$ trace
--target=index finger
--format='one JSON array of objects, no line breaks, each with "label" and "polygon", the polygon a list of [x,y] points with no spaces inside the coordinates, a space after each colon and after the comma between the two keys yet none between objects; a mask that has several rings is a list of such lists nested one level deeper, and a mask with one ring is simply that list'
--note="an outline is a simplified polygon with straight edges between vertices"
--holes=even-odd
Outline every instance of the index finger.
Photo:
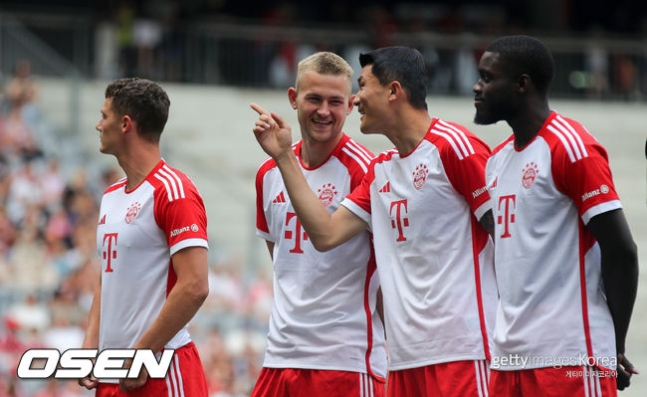
[{"label": "index finger", "polygon": [[255,103],[250,103],[250,107],[260,115],[270,115],[270,112],[269,112],[259,105]]}]

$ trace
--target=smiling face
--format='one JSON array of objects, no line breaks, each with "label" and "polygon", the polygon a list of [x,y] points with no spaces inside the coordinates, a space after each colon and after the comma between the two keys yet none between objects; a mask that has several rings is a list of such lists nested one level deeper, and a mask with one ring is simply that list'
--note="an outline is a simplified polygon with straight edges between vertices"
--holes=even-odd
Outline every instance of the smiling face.
[{"label": "smiling face", "polygon": [[381,85],[378,79],[372,72],[372,65],[370,64],[362,68],[358,81],[359,89],[355,97],[353,102],[361,116],[360,130],[365,134],[380,133],[384,132],[384,125],[383,121],[385,116],[388,117],[387,108],[390,91],[390,87]]},{"label": "smiling face", "polygon": [[476,109],[474,120],[476,124],[486,125],[495,123],[502,120],[509,120],[515,117],[518,110],[518,104],[516,100],[516,94],[517,84],[514,78],[505,72],[498,53],[490,52],[485,52],[480,60],[478,68],[480,78],[474,86],[475,100],[474,104]]},{"label": "smiling face", "polygon": [[305,72],[299,77],[296,88],[289,88],[288,94],[292,107],[297,110],[298,119],[301,129],[302,137],[304,141],[323,143],[335,139],[341,134],[346,118],[353,108],[351,91],[353,86],[346,75],[321,74],[311,70]]}]

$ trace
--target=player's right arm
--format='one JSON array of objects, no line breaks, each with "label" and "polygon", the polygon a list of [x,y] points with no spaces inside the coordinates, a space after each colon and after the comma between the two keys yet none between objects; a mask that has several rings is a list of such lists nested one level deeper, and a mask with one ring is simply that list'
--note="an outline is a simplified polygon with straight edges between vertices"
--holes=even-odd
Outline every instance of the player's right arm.
[{"label": "player's right arm", "polygon": [[367,229],[368,225],[360,218],[342,206],[331,215],[321,204],[305,179],[292,148],[291,127],[279,116],[267,111],[257,104],[252,103],[251,107],[260,115],[254,126],[253,131],[257,140],[265,152],[273,158],[281,174],[294,209],[312,244],[318,251],[327,251],[336,247]]},{"label": "player's right arm", "polygon": [[[97,349],[99,344],[100,309],[101,305],[101,282],[99,282],[96,289],[90,311],[88,317],[85,336],[83,343],[82,348],[87,349]],[[97,387],[99,383],[97,379],[91,376],[91,374],[86,377],[78,380],[79,385],[89,389],[93,389]]]},{"label": "player's right arm", "polygon": [[488,209],[484,215],[483,215],[479,221],[481,225],[485,228],[493,239],[494,242],[494,222],[493,213],[492,209]]}]

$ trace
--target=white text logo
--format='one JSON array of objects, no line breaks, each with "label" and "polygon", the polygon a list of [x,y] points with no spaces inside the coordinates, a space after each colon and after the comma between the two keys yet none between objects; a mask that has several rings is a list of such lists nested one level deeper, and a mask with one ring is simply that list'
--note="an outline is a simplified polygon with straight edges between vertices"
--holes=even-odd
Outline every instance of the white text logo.
[{"label": "white text logo", "polygon": [[[133,349],[107,349],[97,354],[97,349],[70,349],[62,353],[55,349],[30,349],[23,354],[18,365],[17,374],[20,379],[45,379],[53,375],[55,379],[78,379],[86,377],[91,374],[98,379],[109,379],[136,378],[144,366],[151,378],[164,378],[170,366],[175,350],[164,350],[158,362],[152,350],[146,349],[139,350]],[[129,368],[123,368],[127,359],[133,359]]]}]

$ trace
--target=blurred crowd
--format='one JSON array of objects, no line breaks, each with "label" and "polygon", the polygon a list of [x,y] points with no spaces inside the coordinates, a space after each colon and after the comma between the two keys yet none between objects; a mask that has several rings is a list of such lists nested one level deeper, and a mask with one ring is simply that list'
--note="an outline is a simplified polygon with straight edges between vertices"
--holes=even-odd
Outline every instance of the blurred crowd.
[{"label": "blurred crowd", "polygon": [[[532,34],[551,26],[537,26],[527,6],[488,2],[481,4],[402,2],[361,2],[351,5],[336,2],[306,6],[290,1],[271,2],[256,10],[241,12],[232,2],[216,1],[176,2],[175,1],[114,1],[99,14],[100,23],[105,51],[114,54],[100,69],[101,77],[143,76],[159,81],[168,81],[276,88],[284,89],[293,84],[298,60],[316,51],[325,50],[340,54],[358,71],[358,54],[379,47],[401,44],[416,46],[427,59],[430,95],[472,95],[471,87],[478,78],[476,64],[483,50],[474,42],[478,37],[506,34]],[[565,31],[578,27],[592,38],[587,48],[578,48],[570,53],[557,52],[558,71],[553,89],[557,94],[602,99],[640,100],[647,97],[647,62],[643,54],[599,45],[599,39],[612,34],[601,25],[585,26],[571,21],[558,28]],[[335,26],[365,35],[347,39],[339,38],[334,42],[325,33],[319,42],[314,36],[306,39],[294,34],[294,29],[325,28],[335,33]],[[466,40],[452,47],[434,46],[434,35],[462,37]],[[261,34],[244,34],[245,24],[264,28]],[[573,16],[560,7],[554,20],[565,21]],[[211,31],[224,24],[230,24],[238,33]],[[635,27],[636,33],[647,32],[647,15],[642,28]],[[278,32],[287,31],[293,34],[287,36]]]},{"label": "blurred crowd", "polygon": [[[378,47],[401,44],[418,48],[427,60],[430,95],[472,95],[471,88],[476,78],[476,64],[488,37],[510,34],[529,34],[542,37],[555,50],[556,72],[550,95],[557,98],[587,98],[609,100],[641,101],[647,99],[647,60],[642,43],[647,34],[647,3],[631,1],[615,4],[611,8],[601,0],[559,2],[492,0],[478,2],[457,0],[355,1],[351,2],[338,0],[316,3],[289,0],[267,1],[250,8],[246,2],[227,0],[104,0],[92,2],[69,0],[65,8],[46,0],[30,0],[30,7],[18,0],[5,0],[0,11],[9,13],[26,28],[2,37],[33,35],[73,64],[83,77],[105,80],[128,76],[146,77],[156,81],[245,87],[285,89],[294,82],[298,60],[318,50],[327,50],[342,55],[356,69],[358,54]],[[40,74],[60,77],[62,71],[44,59],[38,64],[33,64]],[[15,28],[12,22],[3,27],[8,30]],[[41,58],[39,50],[33,58]]]},{"label": "blurred crowd", "polygon": [[[98,204],[104,189],[121,177],[119,169],[109,167],[94,175],[90,171],[92,167],[68,164],[69,158],[57,155],[56,142],[62,138],[58,132],[39,111],[38,84],[30,73],[29,61],[21,61],[16,67],[13,75],[3,83],[0,99],[0,286],[0,397],[68,397],[94,395],[80,388],[75,381],[39,380],[22,380],[17,378],[16,369],[20,358],[27,349],[38,347],[56,348],[60,351],[80,347],[83,340],[85,323],[95,289],[98,284],[101,264],[96,251],[95,233],[98,217]],[[192,321],[190,330],[203,359],[212,397],[229,397],[248,396],[262,363],[272,292],[270,277],[262,273],[251,275],[241,273],[246,266],[215,243],[211,243],[210,280],[210,295],[199,313]]]}]

